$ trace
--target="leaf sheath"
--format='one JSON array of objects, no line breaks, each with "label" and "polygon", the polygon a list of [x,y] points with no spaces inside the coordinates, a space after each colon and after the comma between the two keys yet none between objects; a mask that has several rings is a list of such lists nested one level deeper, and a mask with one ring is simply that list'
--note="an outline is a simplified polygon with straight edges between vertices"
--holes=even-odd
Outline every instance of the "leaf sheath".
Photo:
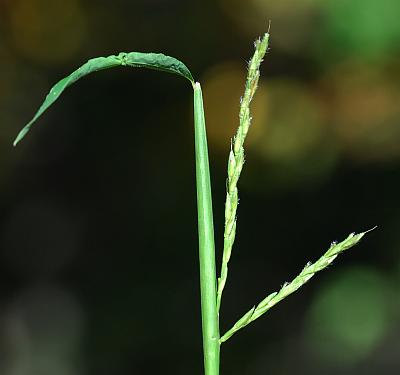
[{"label": "leaf sheath", "polygon": [[216,303],[216,273],[213,219],[211,189],[209,167],[207,142],[202,95],[201,87],[199,83],[194,84],[194,106],[195,128],[196,178],[197,191],[198,213],[199,251],[202,322],[203,340],[205,375],[219,375],[219,369],[220,349],[219,334],[219,325],[217,308]]}]

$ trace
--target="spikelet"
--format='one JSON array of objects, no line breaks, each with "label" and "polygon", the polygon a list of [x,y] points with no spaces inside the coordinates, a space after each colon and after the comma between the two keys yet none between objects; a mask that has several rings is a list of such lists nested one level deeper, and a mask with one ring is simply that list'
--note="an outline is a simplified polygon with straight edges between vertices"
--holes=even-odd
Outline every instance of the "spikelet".
[{"label": "spikelet", "polygon": [[247,312],[243,317],[239,319],[237,323],[220,338],[221,343],[226,341],[239,330],[258,318],[265,313],[271,308],[285,298],[296,291],[307,282],[318,272],[324,269],[330,265],[340,253],[348,249],[357,244],[368,231],[357,234],[352,233],[343,241],[339,243],[333,242],[325,254],[314,263],[308,262],[299,275],[298,275],[289,283],[285,283],[278,292],[271,293],[262,301]]},{"label": "spikelet", "polygon": [[268,48],[269,38],[269,34],[267,31],[262,39],[258,39],[255,43],[255,51],[253,56],[248,65],[248,72],[246,81],[244,94],[240,102],[239,125],[230,150],[228,161],[228,169],[227,188],[225,212],[224,247],[220,277],[218,278],[217,297],[217,308],[219,312],[221,302],[222,294],[227,279],[228,271],[228,264],[231,254],[236,232],[236,216],[238,201],[238,194],[237,183],[239,178],[245,161],[243,145],[251,123],[250,108],[250,104],[257,88],[260,74],[260,65],[265,55]]}]

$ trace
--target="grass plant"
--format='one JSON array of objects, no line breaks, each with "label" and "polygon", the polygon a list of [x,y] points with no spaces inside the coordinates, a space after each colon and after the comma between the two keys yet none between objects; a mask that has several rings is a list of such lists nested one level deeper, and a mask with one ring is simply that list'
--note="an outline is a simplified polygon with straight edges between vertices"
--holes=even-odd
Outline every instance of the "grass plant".
[{"label": "grass plant", "polygon": [[194,91],[194,122],[198,225],[200,281],[203,343],[204,371],[205,375],[218,375],[220,364],[220,346],[238,331],[264,314],[272,307],[297,290],[317,273],[329,266],[340,253],[357,244],[367,232],[351,234],[340,243],[333,243],[322,257],[314,263],[307,263],[301,272],[289,283],[285,283],[280,290],[269,295],[245,314],[225,334],[220,335],[219,325],[222,294],[227,281],[229,260],[232,252],[236,232],[238,197],[238,181],[245,161],[244,144],[251,122],[250,104],[256,91],[260,75],[260,66],[268,49],[269,39],[269,32],[255,42],[255,51],[249,63],[244,94],[240,105],[238,129],[232,142],[228,160],[228,171],[225,213],[224,245],[220,275],[217,280],[216,268],[211,188],[205,120],[201,84],[195,81],[189,69],[180,61],[172,57],[157,53],[145,53],[133,52],[92,59],[53,86],[33,118],[20,132],[14,142],[14,146],[21,141],[36,121],[60,96],[65,89],[88,74],[101,70],[122,66],[155,69],[179,75],[189,80]]}]

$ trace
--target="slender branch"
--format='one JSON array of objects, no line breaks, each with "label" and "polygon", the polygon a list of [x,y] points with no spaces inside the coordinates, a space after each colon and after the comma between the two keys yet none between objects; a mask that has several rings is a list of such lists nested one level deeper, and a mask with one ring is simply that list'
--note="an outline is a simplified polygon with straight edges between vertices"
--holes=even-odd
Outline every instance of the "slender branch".
[{"label": "slender branch", "polygon": [[255,51],[251,60],[250,60],[244,95],[241,99],[239,118],[239,125],[230,152],[228,162],[227,195],[226,193],[225,215],[224,245],[222,263],[220,276],[218,280],[217,299],[217,309],[220,309],[222,294],[226,283],[228,272],[228,264],[231,254],[236,232],[236,214],[238,202],[238,194],[237,183],[241,173],[244,163],[244,150],[243,145],[251,123],[250,108],[250,104],[257,88],[260,74],[260,65],[268,48],[269,38],[269,34],[267,31],[262,39],[258,39],[255,43]]},{"label": "slender branch", "polygon": [[258,318],[279,302],[296,291],[315,275],[318,272],[329,266],[341,252],[350,248],[358,243],[365,234],[373,229],[357,234],[352,233],[343,241],[339,243],[333,242],[327,252],[318,260],[313,264],[309,262],[306,265],[298,276],[289,283],[285,283],[280,290],[269,295],[256,306],[251,309],[240,319],[234,324],[234,326],[223,335],[220,340],[221,343],[226,341],[238,331]]}]

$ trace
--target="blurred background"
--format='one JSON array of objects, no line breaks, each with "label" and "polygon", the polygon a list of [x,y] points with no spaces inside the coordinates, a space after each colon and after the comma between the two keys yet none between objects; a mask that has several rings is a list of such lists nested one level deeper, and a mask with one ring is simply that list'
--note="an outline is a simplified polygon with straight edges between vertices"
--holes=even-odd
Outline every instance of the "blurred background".
[{"label": "blurred background", "polygon": [[5,375],[59,375],[202,374],[193,134],[192,91],[187,81],[164,73],[123,68],[99,72],[71,87],[16,149],[11,142],[36,110],[51,86],[91,57],[131,51],[163,52],[183,60],[203,86],[212,174],[217,255],[221,259],[227,155],[238,121],[239,103],[254,40],[265,32],[271,19],[270,52],[262,66],[262,79],[253,104],[253,123],[246,145],[247,160],[239,186],[240,201],[237,237],[222,305],[221,332],[225,332],[249,308],[296,275],[308,261],[315,261],[329,246],[330,242],[378,225],[358,246],[339,257],[333,266],[246,329],[233,337],[222,347],[221,374],[399,374],[400,342],[400,209],[398,203],[400,187],[400,2],[396,0],[222,0],[214,1],[142,0],[109,2],[84,0],[0,0],[0,374]]}]

